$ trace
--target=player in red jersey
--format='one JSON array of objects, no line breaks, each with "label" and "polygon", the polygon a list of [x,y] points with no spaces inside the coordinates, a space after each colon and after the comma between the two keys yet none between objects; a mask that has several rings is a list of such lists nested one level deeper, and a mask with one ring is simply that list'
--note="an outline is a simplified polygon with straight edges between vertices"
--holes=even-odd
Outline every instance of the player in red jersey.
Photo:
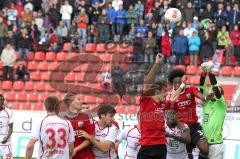
[{"label": "player in red jersey", "polygon": [[[196,112],[196,103],[195,99],[196,97],[204,101],[204,97],[197,87],[191,86],[186,86],[183,90],[179,95],[177,100],[176,101],[173,105],[174,109],[176,109],[178,116],[179,121],[185,123],[189,126],[190,130],[191,140],[191,144],[187,144],[187,150],[189,154],[189,158],[192,159],[192,149],[196,147],[196,146],[199,148],[200,152],[199,159],[205,159],[208,154],[209,148],[208,150],[208,145],[207,141],[204,136],[201,125],[198,122],[198,118]],[[181,69],[176,68],[172,70],[169,74],[168,79],[173,85],[173,89],[176,90],[181,86],[183,86],[181,79],[185,74],[185,72]],[[170,92],[166,98],[168,100],[171,96],[172,92]]]},{"label": "player in red jersey", "polygon": [[80,100],[78,95],[76,94],[68,93],[63,100],[63,102],[66,106],[67,107],[67,111],[61,115],[65,116],[64,117],[70,121],[73,127],[75,136],[74,148],[73,159],[94,159],[94,155],[92,150],[90,146],[90,142],[84,138],[80,136],[80,130],[83,130],[87,132],[92,135],[94,135],[95,131],[95,129],[92,117],[91,117],[87,114],[80,112],[82,108],[82,103]]},{"label": "player in red jersey", "polygon": [[[160,68],[160,64],[163,58],[161,54],[156,55],[156,60],[150,71],[145,79],[144,84],[143,92],[140,99],[140,108],[139,117],[141,137],[139,143],[141,146],[136,159],[166,159],[167,150],[166,146],[166,142],[165,128],[164,124],[165,124],[164,116],[165,106],[165,96],[167,92],[167,81],[164,80],[158,81],[154,83],[155,76],[157,72]],[[167,103],[171,103],[171,100],[175,100],[173,96]]]}]

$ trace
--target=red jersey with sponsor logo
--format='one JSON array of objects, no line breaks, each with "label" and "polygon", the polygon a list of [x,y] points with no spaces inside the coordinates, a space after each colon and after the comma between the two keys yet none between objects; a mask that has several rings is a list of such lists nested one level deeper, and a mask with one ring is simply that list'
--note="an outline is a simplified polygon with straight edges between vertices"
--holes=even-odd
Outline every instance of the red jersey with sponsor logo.
[{"label": "red jersey with sponsor logo", "polygon": [[[91,117],[89,117],[89,115],[83,113],[79,113],[78,116],[77,116],[73,118],[69,117],[66,115],[65,114],[65,118],[69,120],[71,123],[73,127],[75,138],[74,147],[76,147],[82,143],[85,139],[86,138],[80,137],[79,138],[80,134],[79,131],[81,130],[85,131],[89,134],[91,135],[95,135],[95,126]],[[90,146],[88,147],[87,147],[83,150],[78,152],[73,158],[74,159],[93,159],[95,158],[92,150]]]},{"label": "red jersey with sponsor logo", "polygon": [[140,145],[153,145],[166,144],[166,140],[164,122],[165,124],[164,117],[164,103],[159,103],[155,101],[152,97],[143,95],[140,99],[140,125],[141,137],[139,141]]},{"label": "red jersey with sponsor logo", "polygon": [[[186,87],[184,91],[185,92],[182,92],[177,100],[173,105],[177,112],[179,121],[185,123],[190,126],[191,125],[198,122],[198,118],[196,112],[196,103],[195,98],[197,95],[199,91],[197,87],[190,86],[192,87]],[[167,100],[170,99],[171,95],[171,92],[168,97],[167,95]],[[169,108],[169,103],[168,106]]]}]

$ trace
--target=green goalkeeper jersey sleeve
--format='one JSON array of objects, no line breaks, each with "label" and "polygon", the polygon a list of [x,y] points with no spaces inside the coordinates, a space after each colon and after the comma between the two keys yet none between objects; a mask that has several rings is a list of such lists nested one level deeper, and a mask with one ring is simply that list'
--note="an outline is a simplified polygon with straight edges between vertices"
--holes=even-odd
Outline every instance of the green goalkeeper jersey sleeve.
[{"label": "green goalkeeper jersey sleeve", "polygon": [[216,99],[216,101],[211,101],[211,100],[204,102],[203,111],[203,118],[202,125],[205,136],[207,139],[209,144],[215,144],[222,143],[223,141],[222,133],[223,129],[224,120],[226,115],[226,102],[224,97],[223,96],[219,99]]}]

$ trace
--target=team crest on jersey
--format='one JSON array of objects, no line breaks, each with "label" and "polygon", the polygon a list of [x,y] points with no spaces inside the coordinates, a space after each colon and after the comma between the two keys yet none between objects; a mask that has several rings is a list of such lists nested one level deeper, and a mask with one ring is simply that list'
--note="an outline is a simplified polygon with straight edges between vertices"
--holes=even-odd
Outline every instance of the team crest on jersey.
[{"label": "team crest on jersey", "polygon": [[84,123],[80,121],[78,123],[78,127],[83,127]]},{"label": "team crest on jersey", "polygon": [[188,99],[191,99],[191,95],[192,94],[188,93],[186,95]]}]

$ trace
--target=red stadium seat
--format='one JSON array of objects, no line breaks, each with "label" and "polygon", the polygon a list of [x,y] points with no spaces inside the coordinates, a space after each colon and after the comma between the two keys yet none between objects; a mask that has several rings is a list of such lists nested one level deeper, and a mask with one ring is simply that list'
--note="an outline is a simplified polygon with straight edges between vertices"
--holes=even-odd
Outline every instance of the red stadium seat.
[{"label": "red stadium seat", "polygon": [[32,81],[27,81],[25,84],[25,90],[28,91],[33,91],[35,89],[34,84],[34,82]]},{"label": "red stadium seat", "polygon": [[2,89],[5,90],[11,90],[13,86],[13,83],[10,81],[3,81],[2,84]]},{"label": "red stadium seat", "polygon": [[43,103],[37,103],[33,104],[32,110],[36,111],[40,111],[44,110],[44,106]]},{"label": "red stadium seat", "polygon": [[6,96],[6,100],[9,101],[15,101],[16,97],[16,95],[14,91],[10,91],[12,92],[7,92]]},{"label": "red stadium seat", "polygon": [[221,65],[225,65],[226,63],[226,58],[227,57],[223,56],[221,61]]},{"label": "red stadium seat", "polygon": [[56,53],[54,52],[47,52],[46,55],[46,60],[49,61],[54,61],[56,57]]},{"label": "red stadium seat", "polygon": [[234,76],[239,77],[240,75],[240,66],[236,66],[234,69]]},{"label": "red stadium seat", "polygon": [[94,43],[90,43],[86,44],[86,46],[85,51],[88,52],[94,52],[96,48],[96,47]]},{"label": "red stadium seat", "polygon": [[40,81],[41,79],[41,73],[39,72],[32,72],[30,76],[30,79],[34,81]]},{"label": "red stadium seat", "polygon": [[85,99],[86,102],[92,104],[97,104],[97,102],[96,97],[89,96],[88,95]]},{"label": "red stadium seat", "polygon": [[102,55],[102,59],[104,63],[105,62],[109,63],[111,60],[111,54],[107,53],[105,53]]},{"label": "red stadium seat", "polygon": [[220,72],[221,75],[224,76],[231,76],[232,75],[232,71],[233,71],[231,66],[223,66]]},{"label": "red stadium seat", "polygon": [[117,44],[113,43],[109,43],[111,44],[108,44],[106,49],[108,53],[109,51],[111,53],[112,52],[116,53],[114,52],[117,52]]},{"label": "red stadium seat", "polygon": [[67,74],[66,79],[65,77],[66,81],[73,82],[76,80],[76,74],[71,72],[72,73]]},{"label": "red stadium seat", "polygon": [[46,93],[41,93],[39,97],[40,102],[41,101],[44,101],[49,95],[49,93],[45,92]]},{"label": "red stadium seat", "polygon": [[236,65],[236,58],[237,57],[233,56],[231,58],[231,65]]},{"label": "red stadium seat", "polygon": [[29,102],[25,103],[22,105],[22,110],[32,110],[32,108],[31,103],[27,103]]},{"label": "red stadium seat", "polygon": [[77,73],[76,78],[77,81],[79,82],[83,82],[84,80],[84,73]]},{"label": "red stadium seat", "polygon": [[63,51],[67,52],[71,50],[71,43],[64,43],[63,47]]},{"label": "red stadium seat", "polygon": [[45,91],[46,89],[46,84],[43,82],[37,82],[36,85],[36,90],[39,91]]},{"label": "red stadium seat", "polygon": [[56,71],[56,70],[58,67],[59,63],[57,62],[51,62],[49,65],[49,70],[52,71]]},{"label": "red stadium seat", "polygon": [[96,51],[99,52],[106,52],[106,45],[104,44],[97,44]]},{"label": "red stadium seat", "polygon": [[61,52],[59,53],[57,53],[57,61],[63,61],[67,60],[68,56],[67,57],[67,53]]},{"label": "red stadium seat", "polygon": [[13,109],[11,110],[20,110],[20,103],[18,102],[14,102],[10,104],[11,108]]},{"label": "red stadium seat", "polygon": [[199,86],[200,84],[200,76],[193,76],[192,79],[192,84],[195,85]]},{"label": "red stadium seat", "polygon": [[26,101],[27,100],[27,96],[26,92],[18,92],[16,96],[16,99],[19,101]]},{"label": "red stadium seat", "polygon": [[69,72],[71,69],[71,63],[68,62],[64,62],[64,66],[63,64],[59,65],[58,70],[61,71]]},{"label": "red stadium seat", "polygon": [[36,52],[34,58],[34,60],[39,61],[43,61],[45,59],[45,55],[44,52]]},{"label": "red stadium seat", "polygon": [[40,62],[38,66],[38,70],[43,71],[47,71],[48,69],[48,62],[44,61],[45,62]]},{"label": "red stadium seat", "polygon": [[35,102],[39,101],[38,100],[39,93],[35,92],[31,93],[29,93],[28,96],[28,101]]},{"label": "red stadium seat", "polygon": [[176,68],[179,68],[185,71],[186,67],[183,65],[176,65]]},{"label": "red stadium seat", "polygon": [[30,61],[28,64],[28,70],[31,71],[36,71],[38,66],[37,62],[35,61]]},{"label": "red stadium seat", "polygon": [[115,107],[117,113],[120,114],[126,113],[126,106],[119,106]]},{"label": "red stadium seat", "polygon": [[139,106],[126,106],[126,108],[125,108],[127,113],[130,114],[137,114],[138,110],[139,110]]},{"label": "red stadium seat", "polygon": [[198,75],[201,75],[202,71],[202,67],[200,66],[199,66],[197,71]]},{"label": "red stadium seat", "polygon": [[69,55],[68,61],[71,62],[75,62],[79,59],[76,57],[80,54],[73,52]]},{"label": "red stadium seat", "polygon": [[42,80],[47,81],[51,80],[50,79],[51,72],[43,72],[42,75]]},{"label": "red stadium seat", "polygon": [[30,61],[34,59],[34,55],[35,56],[33,52],[30,52],[28,57]]},{"label": "red stadium seat", "polygon": [[54,88],[49,84],[47,84],[46,89],[48,92],[55,92],[56,91],[55,88]]},{"label": "red stadium seat", "polygon": [[24,82],[22,81],[15,81],[13,85],[13,88],[16,90],[24,90]]},{"label": "red stadium seat", "polygon": [[188,85],[192,85],[192,76],[187,76],[186,84]]},{"label": "red stadium seat", "polygon": [[0,62],[0,70],[2,70],[3,66],[3,64],[1,60]]},{"label": "red stadium seat", "polygon": [[195,75],[197,72],[197,66],[191,65],[190,65],[186,67],[186,74],[191,75]]}]

